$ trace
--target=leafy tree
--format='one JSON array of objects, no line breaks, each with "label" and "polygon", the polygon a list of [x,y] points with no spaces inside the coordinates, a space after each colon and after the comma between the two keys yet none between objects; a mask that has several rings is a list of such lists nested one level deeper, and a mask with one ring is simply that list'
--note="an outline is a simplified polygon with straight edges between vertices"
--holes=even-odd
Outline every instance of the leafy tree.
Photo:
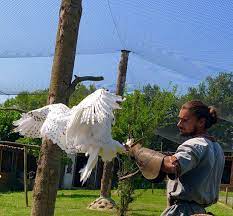
[{"label": "leafy tree", "polygon": [[[171,117],[172,108],[176,100],[176,87],[170,92],[165,90],[161,90],[158,86],[153,86],[149,85],[144,87],[144,91],[140,92],[138,89],[131,94],[126,94],[126,100],[122,104],[122,109],[116,115],[116,123],[113,129],[113,137],[121,142],[125,141],[130,133],[136,140],[143,137],[143,145],[148,147],[152,147],[155,139],[155,131],[158,126],[164,125],[167,123],[163,119]],[[126,179],[118,183],[118,189],[120,196],[120,201],[118,207],[118,215],[125,215],[129,205],[135,198],[134,189],[136,186],[146,180],[139,178],[133,180],[131,179]],[[131,172],[135,171],[136,167],[135,163],[131,159],[131,158],[123,154],[120,158],[121,164],[120,169],[118,175],[121,176],[125,175]]]},{"label": "leafy tree", "polygon": [[48,90],[37,90],[39,91],[29,92],[22,92],[14,98],[8,99],[3,105],[3,107],[14,107],[27,111],[39,108],[45,106],[46,104],[48,92]]},{"label": "leafy tree", "polygon": [[153,141],[155,135],[155,131],[158,126],[167,125],[166,121],[164,119],[173,117],[173,110],[176,99],[175,92],[176,94],[176,87],[171,91],[162,90],[156,86],[151,87],[150,85],[145,87],[145,92],[141,92],[137,90],[134,93],[126,95],[126,101],[122,105],[122,110],[119,111],[116,116],[116,124],[113,128],[113,136],[118,140],[123,141],[127,139],[129,132],[131,132],[134,138],[137,139],[144,137],[143,141],[145,146],[149,146]]},{"label": "leafy tree", "polygon": [[19,118],[19,113],[17,112],[10,112],[0,111],[0,140],[4,141],[8,140],[9,141],[15,141],[18,137],[18,135],[12,132],[13,126],[12,127],[12,122],[18,118]]},{"label": "leafy tree", "polygon": [[218,109],[220,116],[219,124],[217,124],[210,129],[210,133],[216,136],[224,148],[230,150],[233,138],[233,93],[232,95],[233,89],[233,73],[228,73],[224,72],[215,77],[207,77],[206,80],[199,84],[199,86],[195,88],[193,87],[189,89],[187,94],[180,98],[179,104],[181,104],[188,100],[194,99],[198,99],[204,102],[209,105],[214,105]]}]

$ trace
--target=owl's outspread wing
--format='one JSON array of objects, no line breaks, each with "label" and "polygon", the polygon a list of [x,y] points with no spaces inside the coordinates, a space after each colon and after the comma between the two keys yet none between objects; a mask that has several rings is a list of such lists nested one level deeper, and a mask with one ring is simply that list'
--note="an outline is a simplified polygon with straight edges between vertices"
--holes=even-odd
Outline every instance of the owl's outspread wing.
[{"label": "owl's outspread wing", "polygon": [[114,156],[115,158],[117,152],[122,151],[123,147],[119,142],[112,139],[111,133],[111,129],[114,119],[113,111],[116,109],[121,109],[118,103],[123,101],[122,97],[114,95],[107,91],[103,89],[99,89],[87,97],[76,106],[72,108],[72,114],[70,120],[67,125],[66,136],[66,142],[70,149],[81,152],[86,153],[89,157],[87,164],[81,171],[81,181],[85,182],[89,176],[97,161],[99,154],[104,161],[110,161]]},{"label": "owl's outspread wing", "polygon": [[[96,121],[97,122],[100,123],[110,116],[114,117],[112,110],[121,108],[117,102],[121,102],[123,101],[122,97],[111,93],[104,89],[98,89],[93,93],[88,96],[77,105],[72,108],[73,114],[71,121],[69,123],[68,127],[68,131],[72,129],[72,126],[77,124],[78,121],[78,123],[85,123],[94,125]],[[81,122],[80,122],[79,118],[81,114]]]},{"label": "owl's outspread wing", "polygon": [[63,150],[63,146],[65,146],[65,136],[67,120],[67,115],[69,115],[70,109],[66,106],[64,104],[58,103],[60,104],[54,104],[45,106],[39,109],[33,110],[27,113],[22,114],[21,118],[18,120],[13,122],[13,125],[17,127],[14,130],[14,132],[18,132],[22,135],[27,137],[36,138],[43,138],[47,137],[47,138],[52,140],[52,142],[58,144]]},{"label": "owl's outspread wing", "polygon": [[40,131],[43,124],[46,119],[48,114],[50,110],[50,106],[46,106],[39,109],[33,110],[27,113],[24,113],[22,114],[20,119],[16,121],[14,121],[12,125],[17,126],[14,130],[14,132],[18,132],[22,135],[27,137],[36,138],[42,138],[41,133]]},{"label": "owl's outspread wing", "polygon": [[66,129],[67,123],[70,117],[70,108],[69,108],[65,105],[61,103],[57,104],[48,105],[50,106],[50,112],[49,112],[45,121],[41,128],[41,136],[48,139],[52,140],[53,143],[58,145],[60,148],[68,153],[70,153],[70,152],[66,144]]}]

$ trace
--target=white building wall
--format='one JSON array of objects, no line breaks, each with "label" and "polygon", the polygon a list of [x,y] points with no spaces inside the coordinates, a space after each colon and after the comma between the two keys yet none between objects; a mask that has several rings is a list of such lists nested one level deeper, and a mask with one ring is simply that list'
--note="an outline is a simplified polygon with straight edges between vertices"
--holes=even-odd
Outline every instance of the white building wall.
[{"label": "white building wall", "polygon": [[67,164],[65,167],[65,171],[63,179],[63,188],[66,189],[71,189],[72,187],[73,180],[74,176],[75,169],[75,165],[76,159],[75,161],[76,155],[77,154],[70,154],[66,155],[72,160],[72,165],[70,168]]}]

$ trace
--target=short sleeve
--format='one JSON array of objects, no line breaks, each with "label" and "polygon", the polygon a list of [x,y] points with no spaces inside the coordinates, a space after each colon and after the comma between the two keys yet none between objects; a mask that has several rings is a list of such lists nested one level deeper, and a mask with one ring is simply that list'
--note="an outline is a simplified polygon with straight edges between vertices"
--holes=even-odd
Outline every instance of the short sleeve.
[{"label": "short sleeve", "polygon": [[194,138],[188,140],[179,146],[175,154],[174,155],[177,159],[178,162],[180,166],[180,171],[179,175],[181,176],[190,170],[196,167],[197,166],[204,155],[208,146],[208,144],[205,140],[204,138]]}]

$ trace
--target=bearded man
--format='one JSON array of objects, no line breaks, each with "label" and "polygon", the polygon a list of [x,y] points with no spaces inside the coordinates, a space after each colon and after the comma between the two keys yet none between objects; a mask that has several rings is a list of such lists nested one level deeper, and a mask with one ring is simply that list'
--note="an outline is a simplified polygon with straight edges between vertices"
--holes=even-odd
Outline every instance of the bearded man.
[{"label": "bearded man", "polygon": [[215,108],[206,106],[205,104],[198,100],[193,100],[184,104],[181,109],[179,115],[179,121],[177,125],[181,135],[189,138],[177,148],[176,153],[170,157],[150,149],[144,148],[138,143],[134,145],[132,139],[126,143],[126,148],[131,156],[135,159],[138,166],[143,175],[148,179],[157,179],[167,173],[169,179],[167,187],[169,206],[162,214],[162,216],[188,216],[196,214],[206,214],[205,207],[209,206],[217,202],[218,198],[222,175],[224,167],[224,154],[220,146],[214,137],[210,136],[207,131],[209,128],[217,122],[217,113]]}]

